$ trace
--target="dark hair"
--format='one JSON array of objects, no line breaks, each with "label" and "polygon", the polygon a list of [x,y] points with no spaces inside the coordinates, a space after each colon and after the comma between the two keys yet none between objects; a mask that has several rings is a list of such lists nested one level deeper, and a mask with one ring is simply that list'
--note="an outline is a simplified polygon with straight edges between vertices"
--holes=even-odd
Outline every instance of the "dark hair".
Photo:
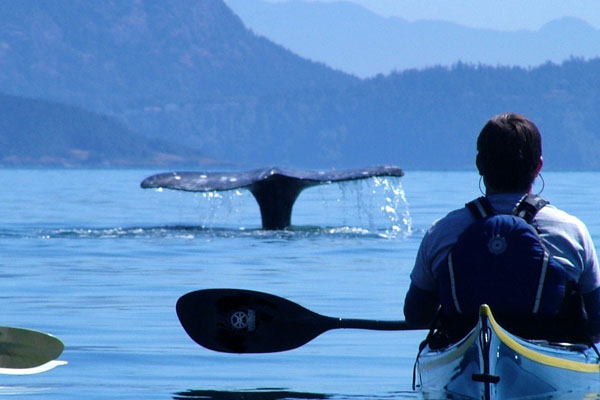
[{"label": "dark hair", "polygon": [[504,191],[528,191],[536,176],[536,172],[542,153],[541,135],[535,124],[524,116],[512,113],[498,114],[488,121],[480,133],[477,142],[477,158],[476,163],[480,174],[484,176],[487,183],[496,189]]}]

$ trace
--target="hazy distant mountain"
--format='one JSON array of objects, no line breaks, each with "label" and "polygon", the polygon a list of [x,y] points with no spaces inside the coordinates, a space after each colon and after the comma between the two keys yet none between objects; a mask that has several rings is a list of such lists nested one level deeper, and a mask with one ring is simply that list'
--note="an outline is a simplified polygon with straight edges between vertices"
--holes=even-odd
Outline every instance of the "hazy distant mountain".
[{"label": "hazy distant mountain", "polygon": [[[17,150],[0,155],[14,165],[38,163],[53,158],[67,165],[119,165],[142,162],[159,163],[173,156],[188,157],[198,162],[218,160],[246,167],[277,165],[285,167],[336,168],[395,163],[406,169],[473,168],[474,138],[486,119],[499,112],[516,111],[530,115],[543,130],[547,168],[600,169],[600,59],[588,60],[572,59],[559,65],[547,64],[531,69],[456,64],[451,68],[440,67],[406,71],[364,80],[302,58],[246,29],[239,18],[220,0],[119,0],[4,0],[0,2],[0,92],[70,105],[40,104],[26,102],[12,111],[9,98],[3,132],[8,132],[8,139],[0,144]],[[152,144],[146,137],[164,140]]]},{"label": "hazy distant mountain", "polygon": [[449,66],[459,61],[476,64],[515,66],[534,66],[550,61],[559,63],[573,56],[582,57],[600,57],[600,32],[585,22],[574,18],[566,18],[548,23],[538,31],[521,31],[507,32],[469,28],[442,21],[421,21],[411,22],[395,17],[382,17],[352,3],[342,1],[329,3],[298,0],[285,2],[272,3],[261,0],[226,0],[227,4],[239,15],[248,28],[306,58],[322,62],[334,68],[363,77],[404,69],[440,65]]},{"label": "hazy distant mountain", "polygon": [[74,107],[50,102],[0,94],[0,166],[137,166],[160,165],[196,165],[203,161],[207,163],[211,160],[203,159],[201,152],[177,147],[162,140],[149,139],[129,130],[113,118],[100,115]]}]

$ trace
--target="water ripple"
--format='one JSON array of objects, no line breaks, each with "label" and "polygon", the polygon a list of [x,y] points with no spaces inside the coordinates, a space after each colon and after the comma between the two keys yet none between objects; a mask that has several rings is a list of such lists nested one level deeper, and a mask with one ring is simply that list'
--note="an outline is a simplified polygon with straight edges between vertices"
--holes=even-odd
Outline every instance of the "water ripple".
[{"label": "water ripple", "polygon": [[20,229],[0,229],[0,239],[121,239],[170,238],[178,239],[217,238],[298,239],[319,237],[356,238],[376,238],[393,239],[397,237],[405,237],[410,233],[399,229],[369,229],[361,227],[342,226],[338,227],[304,226],[292,226],[282,230],[265,230],[258,228],[253,229],[217,227],[206,227],[191,225],[167,225],[165,226],[147,226],[92,228],[79,227]]}]

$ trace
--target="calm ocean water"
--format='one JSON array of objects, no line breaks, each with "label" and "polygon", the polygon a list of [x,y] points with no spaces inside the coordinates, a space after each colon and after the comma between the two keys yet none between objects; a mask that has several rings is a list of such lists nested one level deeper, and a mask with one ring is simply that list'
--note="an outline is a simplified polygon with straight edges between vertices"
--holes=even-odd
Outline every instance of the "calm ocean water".
[{"label": "calm ocean water", "polygon": [[[411,388],[414,357],[425,332],[330,331],[298,349],[281,353],[257,355],[220,354],[199,347],[183,331],[175,313],[175,303],[181,295],[197,289],[230,287],[257,290],[279,295],[324,315],[380,319],[403,319],[402,308],[412,263],[425,228],[435,219],[480,194],[476,172],[430,172],[408,171],[402,179],[374,180],[309,188],[300,195],[292,215],[293,228],[281,232],[260,231],[260,215],[253,197],[246,191],[207,195],[172,191],[142,190],[138,185],[144,177],[162,170],[26,170],[0,169],[0,261],[2,325],[35,329],[57,335],[67,346],[61,358],[70,364],[37,376],[0,376],[0,394],[32,399],[277,399],[289,398],[376,399],[421,399]],[[547,173],[543,193],[551,202],[580,217],[587,224],[596,242],[600,243],[600,214],[597,210],[600,193],[600,173]]]}]

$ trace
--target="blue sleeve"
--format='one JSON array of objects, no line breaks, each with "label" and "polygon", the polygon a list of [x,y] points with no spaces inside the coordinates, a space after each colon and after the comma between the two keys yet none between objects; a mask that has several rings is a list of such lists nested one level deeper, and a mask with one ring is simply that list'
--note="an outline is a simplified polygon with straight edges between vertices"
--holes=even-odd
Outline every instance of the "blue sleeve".
[{"label": "blue sleeve", "polygon": [[430,230],[426,233],[421,242],[418,250],[413,269],[410,275],[411,283],[424,290],[431,291],[437,290],[437,285],[434,278],[431,264],[430,255],[433,252],[431,242],[431,227]]},{"label": "blue sleeve", "polygon": [[404,308],[404,312],[407,323],[412,327],[425,329],[429,328],[439,308],[439,299],[437,291],[429,291],[421,289],[417,286],[411,283],[405,299]]},{"label": "blue sleeve", "polygon": [[410,276],[412,282],[421,289],[429,291],[434,291],[438,290],[434,268],[446,259],[447,255],[459,236],[470,224],[474,222],[474,218],[466,208],[462,208],[451,212],[443,218],[436,221],[429,227],[422,240],[416,257],[415,264]]}]

